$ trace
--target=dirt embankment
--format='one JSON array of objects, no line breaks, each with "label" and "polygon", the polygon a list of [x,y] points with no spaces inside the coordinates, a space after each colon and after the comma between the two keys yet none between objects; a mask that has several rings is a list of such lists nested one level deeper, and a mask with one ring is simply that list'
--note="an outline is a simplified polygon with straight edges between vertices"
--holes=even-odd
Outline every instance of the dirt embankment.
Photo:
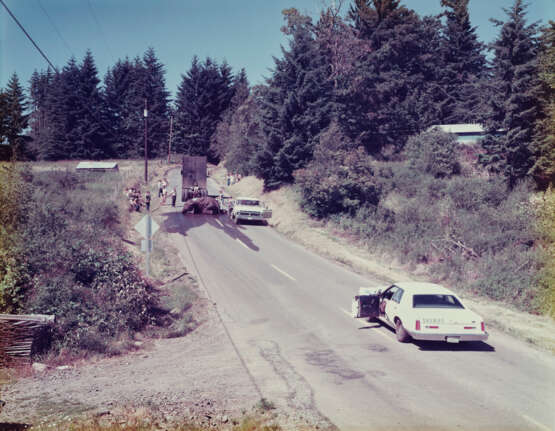
[{"label": "dirt embankment", "polygon": [[[421,265],[414,268],[402,266],[388,256],[373,255],[350,238],[337,232],[330,226],[311,218],[301,211],[299,204],[300,197],[292,187],[283,187],[275,191],[264,193],[262,181],[254,177],[246,177],[226,189],[233,196],[249,196],[261,198],[272,208],[273,214],[270,224],[281,233],[319,254],[346,265],[362,274],[370,274],[387,282],[411,280],[433,281],[428,278],[425,266]],[[484,317],[488,325],[555,354],[555,323],[550,317],[533,315],[516,310],[507,305],[460,292],[466,303]],[[227,172],[220,166],[212,169],[212,177],[221,184],[225,184]]]}]

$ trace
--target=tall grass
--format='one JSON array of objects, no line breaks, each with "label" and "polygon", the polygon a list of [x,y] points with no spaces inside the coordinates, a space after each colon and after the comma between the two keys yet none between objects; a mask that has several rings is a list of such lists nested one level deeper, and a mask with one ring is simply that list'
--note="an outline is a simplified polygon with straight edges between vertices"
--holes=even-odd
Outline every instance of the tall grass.
[{"label": "tall grass", "polygon": [[[532,188],[524,183],[510,191],[499,178],[472,178],[457,176],[446,178],[438,178],[402,164],[393,164],[387,177],[381,177],[382,198],[377,206],[362,206],[354,216],[343,215],[334,217],[333,221],[341,228],[356,234],[371,248],[396,257],[399,261],[409,264],[425,264],[433,278],[480,295],[512,304],[523,310],[539,313],[554,309],[546,303],[549,289],[546,285],[552,276],[547,267],[548,263],[545,254],[538,249],[540,235],[533,222],[536,218],[536,210],[530,200]],[[542,265],[544,269],[543,283],[538,279]],[[542,236],[547,239],[550,229],[546,227]],[[550,211],[544,210],[544,219]]]}]

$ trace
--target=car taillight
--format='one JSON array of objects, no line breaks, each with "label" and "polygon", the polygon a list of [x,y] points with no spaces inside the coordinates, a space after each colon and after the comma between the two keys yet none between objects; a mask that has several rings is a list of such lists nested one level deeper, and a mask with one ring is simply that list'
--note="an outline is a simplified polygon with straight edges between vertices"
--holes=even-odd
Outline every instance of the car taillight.
[{"label": "car taillight", "polygon": [[464,329],[475,329],[475,327],[473,326],[464,326]]},{"label": "car taillight", "polygon": [[420,320],[416,320],[415,326],[415,330],[417,330],[417,331],[421,329]]},{"label": "car taillight", "polygon": [[485,323],[483,322],[481,322],[481,331],[484,332],[485,332]]},{"label": "car taillight", "polygon": [[437,329],[440,327],[436,325],[429,325],[428,328],[433,329]]}]

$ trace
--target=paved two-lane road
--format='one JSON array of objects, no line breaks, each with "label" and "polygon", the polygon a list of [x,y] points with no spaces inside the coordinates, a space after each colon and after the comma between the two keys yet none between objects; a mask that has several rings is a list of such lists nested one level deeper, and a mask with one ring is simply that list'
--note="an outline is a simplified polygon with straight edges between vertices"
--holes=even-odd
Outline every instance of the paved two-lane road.
[{"label": "paved two-lane road", "polygon": [[[276,403],[299,407],[345,430],[384,429],[555,430],[555,366],[552,356],[538,352],[508,337],[496,333],[486,342],[451,345],[424,342],[404,344],[398,343],[393,332],[379,324],[352,319],[348,314],[351,298],[361,286],[384,284],[379,280],[362,277],[312,253],[286,239],[269,227],[256,225],[236,225],[226,216],[184,216],[177,210],[162,209],[156,217],[170,234],[189,268],[194,268],[201,283],[215,303],[230,335],[262,395]],[[178,184],[178,171],[170,173],[170,182]]]}]

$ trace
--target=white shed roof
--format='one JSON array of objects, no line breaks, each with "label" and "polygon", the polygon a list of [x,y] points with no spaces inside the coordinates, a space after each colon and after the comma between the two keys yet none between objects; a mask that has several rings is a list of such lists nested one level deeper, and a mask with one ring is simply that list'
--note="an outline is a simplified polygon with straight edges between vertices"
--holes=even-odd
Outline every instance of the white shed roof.
[{"label": "white shed roof", "polygon": [[118,166],[116,162],[93,162],[90,161],[86,162],[81,162],[77,165],[76,169],[118,169]]},{"label": "white shed roof", "polygon": [[463,123],[461,124],[457,124],[435,125],[431,126],[428,130],[433,130],[431,129],[438,128],[446,133],[461,134],[480,134],[485,132],[484,127],[480,124],[467,124]]}]

